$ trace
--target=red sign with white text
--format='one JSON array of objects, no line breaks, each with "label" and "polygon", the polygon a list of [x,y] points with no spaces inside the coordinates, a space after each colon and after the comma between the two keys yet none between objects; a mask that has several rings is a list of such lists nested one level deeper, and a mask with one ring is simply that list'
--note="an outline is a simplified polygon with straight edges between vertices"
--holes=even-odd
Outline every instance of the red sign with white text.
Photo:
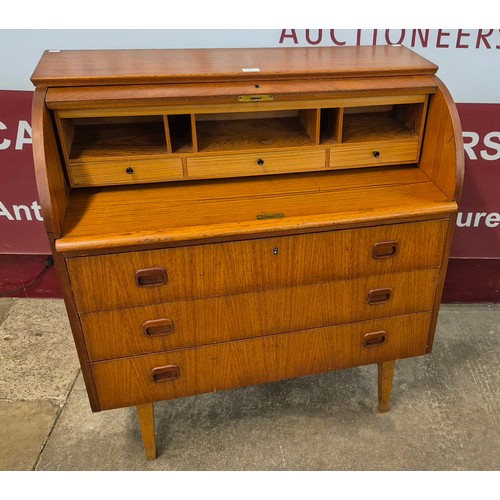
[{"label": "red sign with white text", "polygon": [[29,91],[0,91],[0,253],[7,254],[49,254],[50,250],[41,214],[35,179],[32,152],[31,125],[31,105],[33,93]]},{"label": "red sign with white text", "polygon": [[452,253],[452,257],[471,258],[500,258],[500,104],[458,104],[457,106],[462,124],[465,154],[465,170],[464,187],[457,220],[457,226]]}]

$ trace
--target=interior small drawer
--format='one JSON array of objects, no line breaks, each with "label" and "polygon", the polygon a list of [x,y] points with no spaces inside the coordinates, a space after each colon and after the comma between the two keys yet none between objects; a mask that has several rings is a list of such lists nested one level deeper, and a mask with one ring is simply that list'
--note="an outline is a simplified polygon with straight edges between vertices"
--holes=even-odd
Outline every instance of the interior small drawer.
[{"label": "interior small drawer", "polygon": [[215,178],[249,176],[297,172],[314,171],[326,168],[326,160],[325,149],[317,149],[307,150],[303,149],[299,151],[259,152],[244,154],[207,155],[187,158],[187,167],[188,177],[194,179]]},{"label": "interior small drawer", "polygon": [[67,264],[75,299],[79,312],[87,312],[125,307],[240,293],[291,286],[305,285],[329,281],[421,269],[440,267],[448,223],[447,219],[440,220],[290,236],[155,250],[69,258]]},{"label": "interior small drawer", "polygon": [[178,157],[171,158],[151,159],[131,159],[100,161],[70,162],[68,170],[70,180],[72,187],[82,187],[132,184],[178,180],[183,179],[182,160]]},{"label": "interior small drawer", "polygon": [[[229,341],[272,334],[309,329],[349,322],[431,310],[433,305],[438,269],[416,271],[349,280],[342,280],[299,287],[292,287],[194,300],[87,313],[82,313],[80,317],[90,359],[94,361]],[[408,290],[419,290],[419,293],[408,293]]]},{"label": "interior small drawer", "polygon": [[410,139],[408,140],[403,140],[357,144],[340,144],[330,149],[330,155],[329,166],[334,169],[370,167],[398,164],[414,163],[418,161],[419,147],[419,143],[418,139]]},{"label": "interior small drawer", "polygon": [[376,320],[255,338],[200,347],[92,363],[92,367],[101,409],[109,409],[212,392],[345,368],[425,354],[431,317],[431,313],[420,313]]}]

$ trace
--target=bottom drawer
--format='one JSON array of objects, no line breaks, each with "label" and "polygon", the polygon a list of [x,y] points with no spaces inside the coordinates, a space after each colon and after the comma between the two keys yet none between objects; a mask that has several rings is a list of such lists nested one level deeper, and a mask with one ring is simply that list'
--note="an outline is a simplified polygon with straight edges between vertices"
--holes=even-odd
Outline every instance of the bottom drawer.
[{"label": "bottom drawer", "polygon": [[155,354],[92,363],[101,410],[134,405],[257,384],[355,366],[421,355],[425,353],[431,318],[431,313],[419,313],[388,318],[249,339]]}]

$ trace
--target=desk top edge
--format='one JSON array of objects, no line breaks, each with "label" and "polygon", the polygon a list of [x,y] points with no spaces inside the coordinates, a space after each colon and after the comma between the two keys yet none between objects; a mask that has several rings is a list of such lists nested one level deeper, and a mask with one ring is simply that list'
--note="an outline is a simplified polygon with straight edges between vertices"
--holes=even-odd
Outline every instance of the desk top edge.
[{"label": "desk top edge", "polygon": [[40,87],[124,84],[248,81],[261,81],[277,79],[367,77],[382,76],[435,74],[439,67],[404,46],[349,46],[345,47],[314,47],[193,49],[69,50],[45,51],[31,78],[34,85]]}]

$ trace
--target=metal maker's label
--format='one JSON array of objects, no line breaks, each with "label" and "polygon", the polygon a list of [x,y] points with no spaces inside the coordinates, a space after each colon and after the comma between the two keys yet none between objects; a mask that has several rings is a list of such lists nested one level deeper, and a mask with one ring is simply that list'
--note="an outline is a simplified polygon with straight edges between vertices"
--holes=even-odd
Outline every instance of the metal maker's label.
[{"label": "metal maker's label", "polygon": [[252,102],[267,101],[271,101],[274,99],[274,95],[266,94],[255,94],[253,95],[249,95],[239,96],[238,99],[239,102]]},{"label": "metal maker's label", "polygon": [[284,218],[286,214],[282,213],[264,213],[262,214],[258,214],[256,218],[259,220],[275,219]]}]

